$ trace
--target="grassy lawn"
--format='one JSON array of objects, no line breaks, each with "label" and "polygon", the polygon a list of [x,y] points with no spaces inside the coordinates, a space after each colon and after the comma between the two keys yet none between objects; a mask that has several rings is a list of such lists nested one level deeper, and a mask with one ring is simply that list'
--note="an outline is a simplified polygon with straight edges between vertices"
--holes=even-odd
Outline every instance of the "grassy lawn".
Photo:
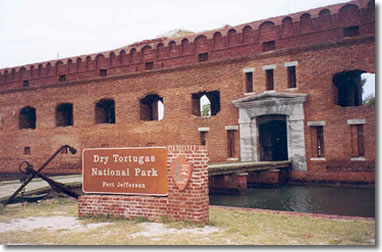
[{"label": "grassy lawn", "polygon": [[[33,204],[10,206],[0,209],[0,244],[7,244],[95,245],[375,245],[375,221],[365,220],[344,220],[340,219],[332,220],[307,216],[298,216],[275,214],[271,212],[245,211],[245,210],[210,207],[210,222],[208,226],[200,227],[194,224],[179,222],[163,219],[163,223],[156,223],[148,222],[143,219],[137,219],[133,220],[99,217],[77,219],[77,201],[67,198],[58,198]],[[22,229],[9,229],[9,227],[20,223],[25,224],[29,221],[33,221],[34,220],[45,220],[50,223],[46,226],[31,230],[26,228]],[[54,221],[59,218],[73,222],[74,227],[62,226]]]}]

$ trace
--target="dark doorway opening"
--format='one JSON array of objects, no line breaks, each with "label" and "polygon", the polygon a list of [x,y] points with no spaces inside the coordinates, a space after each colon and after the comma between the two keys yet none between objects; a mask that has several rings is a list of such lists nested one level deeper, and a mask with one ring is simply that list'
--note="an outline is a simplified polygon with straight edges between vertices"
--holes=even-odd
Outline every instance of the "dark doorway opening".
[{"label": "dark doorway opening", "polygon": [[287,134],[286,116],[280,115],[268,115],[266,116],[261,116],[257,118],[259,132],[260,154],[260,161],[275,161],[288,160]]}]

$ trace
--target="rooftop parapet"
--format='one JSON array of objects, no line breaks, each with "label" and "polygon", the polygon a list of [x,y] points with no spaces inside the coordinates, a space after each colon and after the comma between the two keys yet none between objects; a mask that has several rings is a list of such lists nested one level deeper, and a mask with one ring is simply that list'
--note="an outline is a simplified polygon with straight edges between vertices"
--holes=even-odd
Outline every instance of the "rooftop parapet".
[{"label": "rooftop parapet", "polygon": [[355,37],[369,34],[374,35],[375,9],[373,0],[357,0],[349,2],[318,8],[292,14],[252,22],[232,27],[227,25],[220,29],[202,32],[182,37],[169,38],[165,37],[138,42],[122,48],[104,52],[32,64],[10,68],[0,69],[0,90],[14,89],[49,85],[62,81],[71,81],[89,79],[107,75],[118,75],[133,72],[147,71],[192,64],[205,61],[239,57],[264,53],[276,50],[343,40],[347,37]]}]

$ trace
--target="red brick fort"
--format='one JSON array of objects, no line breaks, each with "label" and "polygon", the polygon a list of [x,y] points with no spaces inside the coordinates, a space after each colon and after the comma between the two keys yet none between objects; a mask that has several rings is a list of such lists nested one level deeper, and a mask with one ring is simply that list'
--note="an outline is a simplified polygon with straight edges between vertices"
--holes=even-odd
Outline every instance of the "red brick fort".
[{"label": "red brick fort", "polygon": [[[207,145],[211,163],[223,162],[292,160],[291,179],[298,181],[315,181],[374,182],[375,158],[375,106],[362,104],[362,73],[375,73],[375,1],[358,0],[243,24],[179,37],[147,40],[111,51],[20,66],[0,70],[0,173],[17,173],[18,164],[26,159],[38,166],[61,145],[68,144],[78,149],[101,147],[157,146],[179,145]],[[74,156],[63,153],[44,171],[51,173],[77,173],[81,171],[81,150]],[[210,116],[205,116],[200,107],[202,97],[207,97],[210,102]],[[159,117],[158,104],[164,105],[164,118]]]}]

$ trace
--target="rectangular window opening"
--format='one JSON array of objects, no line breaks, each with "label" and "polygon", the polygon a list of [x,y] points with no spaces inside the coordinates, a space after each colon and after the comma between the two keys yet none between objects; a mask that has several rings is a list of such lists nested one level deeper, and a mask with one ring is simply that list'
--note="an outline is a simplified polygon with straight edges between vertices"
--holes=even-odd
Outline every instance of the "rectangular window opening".
[{"label": "rectangular window opening", "polygon": [[268,51],[275,50],[275,42],[274,40],[272,41],[263,42],[263,50],[264,52]]},{"label": "rectangular window opening", "polygon": [[228,158],[234,158],[236,157],[235,144],[235,130],[227,130],[227,150]]},{"label": "rectangular window opening", "polygon": [[66,75],[59,75],[59,81],[62,82],[66,81]]},{"label": "rectangular window opening", "polygon": [[112,99],[101,99],[96,103],[95,108],[95,124],[104,123],[114,124],[115,122],[115,101]]},{"label": "rectangular window opening", "polygon": [[24,80],[23,83],[23,87],[28,87],[29,85],[29,80]]},{"label": "rectangular window opening", "polygon": [[246,93],[250,93],[253,92],[253,73],[251,72],[247,72],[246,74],[245,72],[246,78]]},{"label": "rectangular window opening", "polygon": [[273,69],[268,69],[270,70],[266,70],[266,90],[268,91],[270,90],[274,90],[274,78]]},{"label": "rectangular window opening", "polygon": [[363,124],[360,124],[356,125],[351,125],[351,137],[352,153],[352,157],[363,157],[365,156],[364,139],[364,131]]},{"label": "rectangular window opening", "polygon": [[107,69],[100,69],[99,71],[99,75],[103,77],[107,76]]},{"label": "rectangular window opening", "polygon": [[311,135],[312,157],[316,157],[318,158],[325,157],[324,138],[323,126],[312,126],[311,129]]},{"label": "rectangular window opening", "polygon": [[203,146],[207,145],[207,132],[205,131],[201,131],[200,134],[200,145],[204,145]]},{"label": "rectangular window opening", "polygon": [[208,53],[202,53],[198,55],[198,60],[199,62],[203,62],[208,61]]},{"label": "rectangular window opening", "polygon": [[31,155],[31,148],[29,146],[25,146],[27,147],[24,147],[24,155]]},{"label": "rectangular window opening", "polygon": [[359,30],[359,26],[351,26],[349,27],[345,27],[344,30],[344,37],[352,37],[359,36],[360,34]]},{"label": "rectangular window opening", "polygon": [[154,63],[152,62],[146,62],[145,65],[145,70],[150,70],[154,69]]},{"label": "rectangular window opening", "polygon": [[294,66],[290,66],[292,67],[287,67],[288,77],[288,88],[296,88],[296,67]]}]

